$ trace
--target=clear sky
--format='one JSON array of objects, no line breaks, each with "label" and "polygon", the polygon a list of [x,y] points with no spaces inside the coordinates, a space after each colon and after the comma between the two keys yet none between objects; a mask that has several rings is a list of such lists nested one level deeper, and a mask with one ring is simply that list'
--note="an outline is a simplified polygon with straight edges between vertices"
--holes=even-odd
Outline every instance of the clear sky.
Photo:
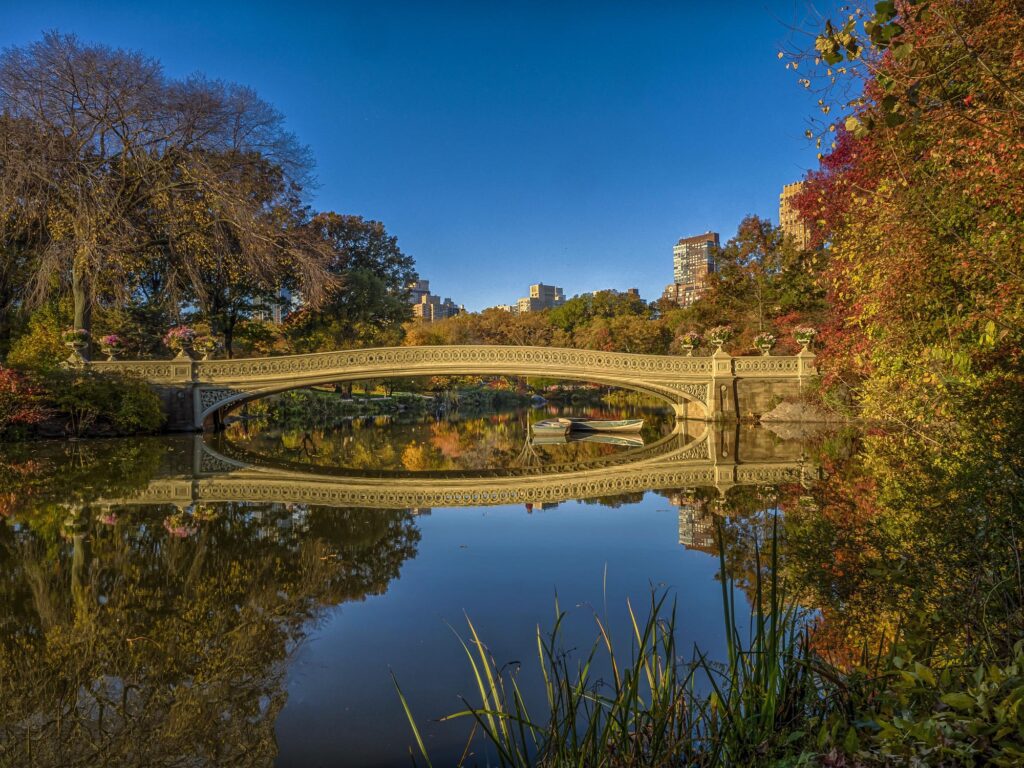
[{"label": "clear sky", "polygon": [[316,155],[318,187],[310,195],[314,207],[379,219],[413,257],[433,291],[474,309],[515,301],[533,281],[560,284],[568,295],[605,288],[639,287],[644,298],[656,298],[672,277],[671,247],[679,237],[714,230],[727,239],[749,212],[777,220],[779,189],[815,164],[816,150],[802,135],[814,103],[776,55],[811,14],[802,0],[733,0],[729,2],[525,2],[234,2],[63,2],[0,0],[0,46],[25,44],[49,29],[75,33],[85,40],[138,49],[160,60],[172,77],[197,72],[251,86],[286,115],[288,126]]}]

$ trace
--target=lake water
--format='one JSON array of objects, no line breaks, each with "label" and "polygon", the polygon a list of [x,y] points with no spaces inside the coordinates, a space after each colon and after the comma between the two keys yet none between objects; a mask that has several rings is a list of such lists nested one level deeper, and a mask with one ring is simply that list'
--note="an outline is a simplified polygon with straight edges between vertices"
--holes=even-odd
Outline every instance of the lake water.
[{"label": "lake water", "polygon": [[[739,604],[745,604],[776,512],[785,519],[786,574],[802,604],[814,611],[838,655],[894,620],[907,587],[922,584],[930,566],[913,556],[898,577],[876,575],[880,564],[926,529],[911,520],[898,538],[863,520],[863,504],[878,503],[877,487],[865,484],[864,446],[859,435],[832,433],[808,438],[790,429],[677,422],[668,414],[647,410],[641,440],[531,441],[528,423],[549,414],[525,408],[479,415],[356,419],[330,429],[237,422],[225,434],[4,446],[0,467],[0,765],[182,765],[405,766],[413,739],[391,677],[396,677],[422,727],[436,766],[453,763],[466,747],[467,723],[435,720],[479,700],[461,642],[470,618],[496,661],[516,667],[528,700],[541,708],[536,632],[551,629],[558,605],[568,613],[563,646],[582,657],[596,638],[595,614],[603,617],[624,648],[629,644],[627,601],[642,615],[652,592],[668,592],[678,606],[679,648],[723,652],[720,540]],[[972,525],[967,512],[944,521],[951,541]],[[487,763],[487,749],[478,739],[469,762]],[[945,591],[957,589],[958,565],[949,565]],[[637,409],[604,409],[603,416],[637,415]],[[938,591],[929,600],[955,610]]]}]

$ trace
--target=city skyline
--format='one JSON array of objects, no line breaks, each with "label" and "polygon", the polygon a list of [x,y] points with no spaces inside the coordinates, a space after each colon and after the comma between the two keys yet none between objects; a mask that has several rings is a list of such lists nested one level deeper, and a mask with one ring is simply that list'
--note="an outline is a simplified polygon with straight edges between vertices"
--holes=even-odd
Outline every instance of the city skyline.
[{"label": "city skyline", "polygon": [[564,285],[568,296],[614,286],[637,286],[645,297],[658,297],[667,281],[666,251],[682,235],[711,230],[727,241],[744,215],[751,213],[776,220],[779,189],[816,165],[816,149],[802,136],[804,125],[786,115],[806,114],[813,101],[775,57],[807,13],[798,3],[716,10],[686,3],[676,8],[652,4],[636,14],[611,5],[523,5],[495,10],[452,1],[424,7],[409,3],[370,7],[348,4],[294,15],[257,3],[250,13],[186,2],[164,9],[113,2],[98,4],[54,3],[8,9],[0,46],[24,45],[55,26],[89,41],[138,50],[161,61],[172,77],[197,72],[250,86],[285,115],[287,125],[316,157],[318,186],[308,200],[314,207],[379,220],[416,261],[418,271],[474,311],[511,300],[528,281]]}]

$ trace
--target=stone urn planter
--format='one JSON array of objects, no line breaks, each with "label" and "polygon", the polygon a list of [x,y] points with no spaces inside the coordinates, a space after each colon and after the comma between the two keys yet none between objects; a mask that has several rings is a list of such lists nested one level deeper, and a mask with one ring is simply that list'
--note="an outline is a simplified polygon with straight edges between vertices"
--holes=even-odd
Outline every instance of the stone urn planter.
[{"label": "stone urn planter", "polygon": [[805,326],[803,327],[799,327],[794,330],[794,338],[804,351],[808,351],[817,333],[816,329]]},{"label": "stone urn planter", "polygon": [[679,345],[685,355],[689,357],[693,355],[693,351],[699,346],[700,338],[699,334],[693,332],[689,332],[680,336]]},{"label": "stone urn planter", "polygon": [[79,328],[68,328],[62,332],[62,339],[64,343],[71,351],[67,363],[71,365],[80,365],[88,361],[87,355],[90,336],[89,330]]},{"label": "stone urn planter", "polygon": [[99,339],[100,348],[107,357],[108,361],[114,361],[118,359],[120,353],[124,346],[123,341],[120,337],[115,334],[110,334]]},{"label": "stone urn planter", "polygon": [[761,352],[762,356],[768,356],[771,350],[774,346],[776,342],[776,338],[773,334],[764,332],[757,335],[754,340],[754,347]]},{"label": "stone urn planter", "polygon": [[193,343],[196,337],[195,331],[186,326],[177,326],[168,330],[164,338],[164,344],[173,351],[177,352],[176,359],[194,359],[193,352]]},{"label": "stone urn planter", "polygon": [[723,345],[732,337],[733,332],[730,326],[718,326],[708,330],[705,335],[708,344],[716,348],[716,352],[721,352]]},{"label": "stone urn planter", "polygon": [[215,353],[219,346],[216,340],[210,336],[204,335],[196,338],[193,343],[193,350],[199,355],[201,360],[206,361],[213,359]]}]

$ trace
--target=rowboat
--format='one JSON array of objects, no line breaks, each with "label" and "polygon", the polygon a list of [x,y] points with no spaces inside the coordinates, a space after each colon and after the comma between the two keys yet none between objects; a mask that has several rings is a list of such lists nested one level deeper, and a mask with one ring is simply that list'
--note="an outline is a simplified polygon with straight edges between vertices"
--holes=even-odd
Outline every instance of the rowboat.
[{"label": "rowboat", "polygon": [[644,419],[608,420],[597,420],[577,417],[569,419],[571,425],[570,429],[574,431],[613,432],[637,432],[641,430],[644,423]]},{"label": "rowboat", "polygon": [[551,419],[535,422],[532,426],[533,433],[536,435],[565,435],[569,431],[571,424],[569,419]]}]

